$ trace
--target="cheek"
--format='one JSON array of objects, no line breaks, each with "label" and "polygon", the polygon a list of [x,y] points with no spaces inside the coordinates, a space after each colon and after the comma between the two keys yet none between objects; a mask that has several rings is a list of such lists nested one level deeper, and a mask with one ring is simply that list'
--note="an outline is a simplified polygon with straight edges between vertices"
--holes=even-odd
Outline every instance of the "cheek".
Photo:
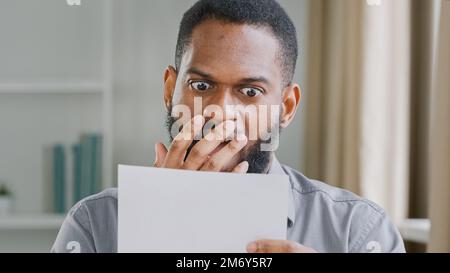
[{"label": "cheek", "polygon": [[[190,119],[195,115],[194,110],[194,97],[191,96],[191,92],[188,92],[179,87],[178,83],[177,86],[174,92],[174,94],[172,98],[172,109],[173,113],[178,113],[182,112],[183,114],[182,121],[186,121]],[[177,114],[176,116],[181,116]]]},{"label": "cheek", "polygon": [[280,119],[282,110],[280,105],[261,105],[255,109],[258,109],[251,114],[245,114],[245,131],[246,135],[250,141],[255,141],[260,139],[274,128],[278,126]]},{"label": "cheek", "polygon": [[172,99],[172,103],[175,105],[180,104],[187,105],[189,101],[189,92],[186,92],[181,85],[182,84],[177,83],[176,88],[175,86],[174,94]]}]

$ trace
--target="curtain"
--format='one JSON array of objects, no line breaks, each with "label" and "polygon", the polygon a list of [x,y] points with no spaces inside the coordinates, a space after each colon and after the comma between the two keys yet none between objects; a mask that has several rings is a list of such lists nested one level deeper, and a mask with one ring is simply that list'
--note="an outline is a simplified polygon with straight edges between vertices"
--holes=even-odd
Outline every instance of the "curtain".
[{"label": "curtain", "polygon": [[362,2],[358,0],[331,1],[315,0],[310,2],[310,20],[307,87],[305,94],[306,101],[305,108],[306,119],[305,146],[305,174],[310,177],[324,181],[330,184],[348,189],[360,194],[360,163],[358,153],[360,142],[360,125],[359,121],[360,111],[361,50],[362,40]]},{"label": "curtain", "polygon": [[381,6],[368,6],[365,1],[353,0],[313,0],[311,4],[311,15],[309,44],[309,66],[306,92],[306,145],[305,174],[333,185],[347,189],[370,199],[383,206],[397,223],[406,217],[407,208],[408,182],[409,84],[409,18],[410,0],[383,1]]},{"label": "curtain", "polygon": [[376,202],[385,209],[397,225],[407,217],[408,203],[409,168],[410,92],[410,22],[411,0],[396,0],[394,1],[382,1],[381,5],[377,7],[366,6],[364,10],[365,18],[364,60],[361,110],[362,142],[360,151],[362,195],[367,198]]},{"label": "curtain", "polygon": [[450,0],[409,0],[381,1],[381,5],[366,5],[366,1],[352,0],[313,0],[311,4],[308,74],[305,96],[306,101],[305,170],[306,175],[352,191],[380,204],[397,224],[408,217],[431,218],[431,229],[428,250],[434,252],[450,252],[450,48]]},{"label": "curtain", "polygon": [[431,231],[430,242],[427,249],[432,252],[450,252],[450,109],[450,5],[450,1],[445,1],[439,1],[440,9],[440,18],[436,41],[437,41],[434,71],[434,75],[429,110],[430,108],[429,127],[429,163],[428,167],[429,199],[429,215],[431,222]]}]

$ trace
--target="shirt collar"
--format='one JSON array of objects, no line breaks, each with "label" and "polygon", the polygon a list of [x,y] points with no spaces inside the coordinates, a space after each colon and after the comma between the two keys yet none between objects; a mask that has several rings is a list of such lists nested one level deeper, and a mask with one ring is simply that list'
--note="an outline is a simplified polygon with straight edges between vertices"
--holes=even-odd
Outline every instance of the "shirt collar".
[{"label": "shirt collar", "polygon": [[[288,227],[292,226],[294,224],[295,220],[295,207],[293,193],[293,187],[291,179],[289,178],[290,186],[288,198]],[[268,172],[268,174],[288,175],[283,169],[281,165],[275,156],[274,154],[273,156],[271,166]]]}]

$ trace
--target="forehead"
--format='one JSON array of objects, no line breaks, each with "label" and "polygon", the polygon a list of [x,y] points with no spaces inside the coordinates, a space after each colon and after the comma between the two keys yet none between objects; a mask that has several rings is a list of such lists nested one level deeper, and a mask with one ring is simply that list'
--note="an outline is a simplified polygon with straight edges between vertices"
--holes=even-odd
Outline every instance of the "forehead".
[{"label": "forehead", "polygon": [[268,28],[254,26],[243,24],[236,24],[223,22],[216,20],[207,20],[195,28],[193,32],[190,45],[182,59],[181,70],[188,69],[194,67],[204,70],[212,75],[224,78],[232,78],[253,77],[258,76],[265,77],[274,81],[281,80],[281,71],[278,59],[278,52],[279,44]]}]

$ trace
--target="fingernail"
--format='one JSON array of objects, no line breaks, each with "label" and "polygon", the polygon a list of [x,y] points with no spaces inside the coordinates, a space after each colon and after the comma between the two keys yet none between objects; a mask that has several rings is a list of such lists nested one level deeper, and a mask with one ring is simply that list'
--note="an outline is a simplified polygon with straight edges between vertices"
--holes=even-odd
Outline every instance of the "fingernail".
[{"label": "fingernail", "polygon": [[241,173],[246,174],[248,172],[249,168],[249,164],[246,160],[241,167]]},{"label": "fingernail", "polygon": [[246,146],[247,142],[246,140],[240,140],[240,141],[238,140],[237,144],[237,148],[241,150]]},{"label": "fingernail", "polygon": [[258,248],[257,243],[253,242],[247,245],[247,252],[250,253],[254,253],[256,252]]},{"label": "fingernail", "polygon": [[237,139],[239,142],[243,142],[247,143],[248,139],[246,135],[244,134],[238,134]]},{"label": "fingernail", "polygon": [[248,169],[249,165],[249,164],[246,160],[243,164],[243,168]]}]

